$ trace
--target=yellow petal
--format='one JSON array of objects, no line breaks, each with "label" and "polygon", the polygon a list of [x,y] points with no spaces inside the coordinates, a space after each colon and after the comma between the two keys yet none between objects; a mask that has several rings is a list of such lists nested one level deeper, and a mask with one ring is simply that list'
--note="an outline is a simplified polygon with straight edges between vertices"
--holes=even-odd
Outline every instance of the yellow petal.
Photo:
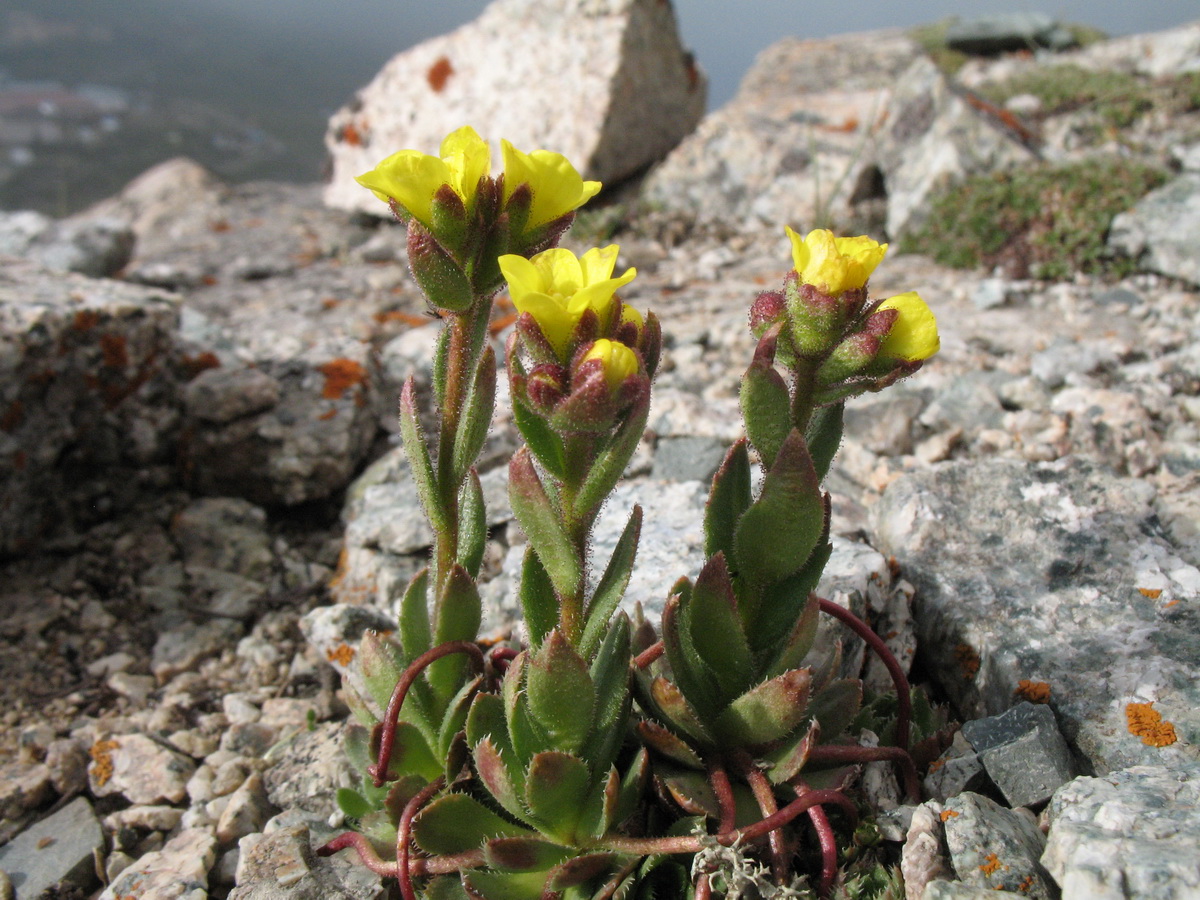
[{"label": "yellow petal", "polygon": [[637,357],[631,349],[623,344],[602,338],[595,341],[590,349],[584,356],[583,360],[600,360],[607,384],[610,390],[616,390],[624,380],[638,371],[639,365]]},{"label": "yellow petal", "polygon": [[940,351],[940,340],[935,317],[932,311],[916,292],[907,292],[885,300],[878,308],[898,310],[899,316],[881,343],[880,356],[895,359],[900,359],[912,362],[927,359]]},{"label": "yellow petal", "polygon": [[490,173],[491,165],[491,154],[489,146],[471,126],[465,126],[448,135],[441,144],[440,153],[451,175],[450,183],[455,190],[468,206],[476,193],[480,179]]},{"label": "yellow petal", "polygon": [[441,159],[411,150],[403,150],[388,157],[372,170],[356,178],[357,182],[370,190],[383,201],[394,200],[424,225],[430,224],[432,199],[438,189],[450,180],[451,173],[445,162]]},{"label": "yellow petal", "polygon": [[828,229],[814,229],[803,239],[789,227],[784,228],[791,242],[794,267],[803,282],[813,285],[833,296],[848,290],[862,288],[886,253],[887,244],[880,244],[867,236],[836,238]]},{"label": "yellow petal", "polygon": [[546,289],[546,280],[540,270],[527,258],[512,254],[508,254],[498,257],[498,263],[502,273],[508,284],[515,303],[518,296],[523,296],[530,293],[544,293]]},{"label": "yellow petal", "polygon": [[529,154],[517,149],[509,141],[502,141],[502,152],[504,164],[505,203],[521,184],[529,184],[532,195],[531,207],[526,227],[532,229],[558,218],[582,205],[600,190],[602,184],[592,181],[585,182],[577,170],[563,155],[545,150],[535,150]]}]

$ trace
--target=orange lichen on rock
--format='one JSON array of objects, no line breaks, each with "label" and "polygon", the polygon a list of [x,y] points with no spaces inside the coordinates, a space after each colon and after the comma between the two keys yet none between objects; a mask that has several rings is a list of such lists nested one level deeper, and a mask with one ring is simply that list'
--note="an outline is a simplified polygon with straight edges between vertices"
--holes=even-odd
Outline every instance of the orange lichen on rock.
[{"label": "orange lichen on rock", "polygon": [[1125,708],[1128,732],[1141,738],[1143,743],[1149,746],[1162,747],[1173,744],[1178,740],[1173,724],[1163,719],[1161,713],[1154,709],[1152,701],[1147,703],[1128,703]]},{"label": "orange lichen on rock", "polygon": [[205,351],[195,355],[183,355],[181,361],[185,376],[189,381],[204,371],[214,368],[221,368],[221,363],[219,357],[211,351]]},{"label": "orange lichen on rock", "polygon": [[961,643],[954,648],[954,655],[965,680],[972,680],[980,668],[980,658],[977,652],[969,644]]},{"label": "orange lichen on rock", "polygon": [[349,665],[355,655],[355,651],[348,644],[342,643],[332,650],[327,652],[327,659],[331,662],[336,663],[344,667]]},{"label": "orange lichen on rock", "polygon": [[1048,703],[1051,693],[1051,689],[1049,683],[1022,679],[1014,691],[1014,695],[1030,702],[1043,704]]},{"label": "orange lichen on rock", "polygon": [[945,822],[952,818],[957,817],[961,814],[955,810],[947,809],[940,814],[940,821]]},{"label": "orange lichen on rock", "polygon": [[427,80],[434,93],[441,93],[450,77],[454,74],[455,70],[450,60],[444,55],[436,60],[427,71]]},{"label": "orange lichen on rock", "polygon": [[105,740],[96,743],[88,750],[93,762],[90,770],[97,786],[104,786],[112,776],[114,769],[111,757],[111,751],[119,746],[116,740]]},{"label": "orange lichen on rock", "polygon": [[985,862],[978,867],[985,875],[989,875],[993,874],[1001,868],[1001,863],[998,857],[994,852],[985,856]]},{"label": "orange lichen on rock", "polygon": [[357,362],[346,358],[337,358],[319,367],[319,371],[325,376],[325,383],[322,390],[322,397],[326,399],[340,399],[344,397],[346,391],[365,382],[367,377],[367,372],[364,366]]},{"label": "orange lichen on rock", "polygon": [[340,137],[343,142],[351,146],[361,146],[364,142],[364,129],[360,129],[354,122],[349,122],[341,128]]},{"label": "orange lichen on rock", "polygon": [[78,331],[87,331],[99,324],[100,318],[99,312],[95,310],[78,310],[73,318],[72,327]]},{"label": "orange lichen on rock", "polygon": [[129,358],[126,338],[122,335],[105,334],[101,336],[99,340],[104,366],[114,369],[122,369],[129,365]]},{"label": "orange lichen on rock", "polygon": [[1162,590],[1155,588],[1138,588],[1139,593],[1143,596],[1149,599],[1157,599],[1162,595]]}]

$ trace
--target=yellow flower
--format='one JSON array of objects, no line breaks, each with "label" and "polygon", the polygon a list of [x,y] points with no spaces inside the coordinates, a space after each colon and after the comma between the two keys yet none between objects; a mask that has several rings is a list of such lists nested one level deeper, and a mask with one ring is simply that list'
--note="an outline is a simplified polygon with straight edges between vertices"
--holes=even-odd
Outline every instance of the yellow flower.
[{"label": "yellow flower", "polygon": [[506,203],[521,184],[528,183],[532,193],[532,202],[525,228],[532,229],[552,221],[579,207],[601,190],[601,182],[586,181],[565,157],[554,152],[539,149],[525,154],[504,139],[501,143],[504,165],[504,202]]},{"label": "yellow flower", "polygon": [[614,391],[631,375],[635,374],[639,367],[637,356],[630,348],[621,343],[602,338],[595,341],[592,347],[584,356],[582,361],[600,360],[606,381],[610,391]]},{"label": "yellow flower", "polygon": [[356,181],[385,202],[394,200],[424,226],[431,226],[433,196],[444,185],[449,185],[470,210],[481,178],[489,174],[491,162],[490,147],[472,127],[465,126],[448,135],[442,142],[439,156],[432,156],[413,150],[402,150],[385,159],[373,170],[357,177]]},{"label": "yellow flower", "polygon": [[910,291],[885,300],[878,309],[895,309],[899,316],[881,343],[879,356],[887,358],[905,360],[911,362],[927,359],[939,351],[940,343],[936,320],[932,311],[916,292]]},{"label": "yellow flower", "polygon": [[791,242],[794,266],[802,282],[814,285],[832,296],[847,290],[861,288],[885,255],[888,245],[879,243],[866,236],[835,238],[830,230],[822,229],[813,230],[804,239],[787,226],[784,227]]},{"label": "yellow flower", "polygon": [[563,248],[548,249],[529,259],[511,254],[499,257],[500,268],[509,285],[512,301],[519,311],[531,314],[561,359],[565,361],[571,335],[586,310],[591,309],[600,316],[616,291],[636,277],[636,270],[630,267],[619,277],[611,277],[619,250],[616,244],[602,249],[593,248],[578,258],[570,251]]}]

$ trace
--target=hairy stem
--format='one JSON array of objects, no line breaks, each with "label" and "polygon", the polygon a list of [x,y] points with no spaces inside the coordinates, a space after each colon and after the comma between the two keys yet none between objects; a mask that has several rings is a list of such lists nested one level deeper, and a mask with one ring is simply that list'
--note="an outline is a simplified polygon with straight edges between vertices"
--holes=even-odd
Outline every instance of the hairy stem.
[{"label": "hairy stem", "polygon": [[643,651],[634,658],[633,662],[634,668],[641,669],[646,667],[662,656],[665,650],[665,645],[661,639]]},{"label": "hairy stem", "polygon": [[920,802],[920,785],[915,765],[909,753],[898,747],[866,747],[854,745],[822,745],[812,749],[808,759],[808,763],[825,764],[848,764],[889,760],[895,762],[900,769],[905,792],[911,802]]},{"label": "hairy stem", "polygon": [[[749,784],[761,811],[766,818],[778,812],[778,805],[770,782],[752,761],[748,760],[743,769],[743,775]],[[781,828],[770,831],[768,837],[770,846],[772,875],[777,885],[782,885],[786,883],[789,872],[784,836]]]},{"label": "hairy stem", "polygon": [[412,875],[410,863],[412,821],[422,806],[442,788],[445,782],[444,778],[439,776],[411,798],[404,808],[398,824],[396,849],[397,871],[400,889],[404,900],[416,900],[416,895],[412,883]]},{"label": "hairy stem", "polygon": [[[808,808],[807,813],[818,837],[822,860],[822,870],[818,891],[820,898],[829,898],[837,873],[837,848],[835,836],[823,807],[819,805]],[[802,797],[811,792],[810,788],[801,781],[793,786],[798,797]]]},{"label": "hairy stem", "polygon": [[708,765],[708,777],[717,799],[720,812],[719,831],[723,833],[733,830],[736,826],[736,804],[729,777],[722,760],[712,760]]}]

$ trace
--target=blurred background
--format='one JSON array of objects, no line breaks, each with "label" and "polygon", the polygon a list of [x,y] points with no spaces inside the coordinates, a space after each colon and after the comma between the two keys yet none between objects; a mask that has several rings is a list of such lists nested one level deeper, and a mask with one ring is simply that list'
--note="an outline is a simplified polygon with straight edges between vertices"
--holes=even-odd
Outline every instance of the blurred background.
[{"label": "blurred background", "polygon": [[[475,18],[486,0],[180,0],[5,0],[0,16],[0,207],[66,215],[119,190],[130,178],[163,159],[185,153],[232,182],[262,178],[304,182],[320,180],[325,155],[322,140],[326,120],[395,53]],[[1046,6],[999,0],[925,0],[921,5],[885,0],[841,0],[834,4],[783,0],[674,0],[683,37],[710,78],[709,108],[728,102],[757,52],[783,36],[815,37],[885,27],[912,27],[952,16],[967,18],[1013,12],[1042,12],[1062,22],[1088,25],[1113,36],[1168,28],[1200,18],[1200,0],[1062,0]]]}]

